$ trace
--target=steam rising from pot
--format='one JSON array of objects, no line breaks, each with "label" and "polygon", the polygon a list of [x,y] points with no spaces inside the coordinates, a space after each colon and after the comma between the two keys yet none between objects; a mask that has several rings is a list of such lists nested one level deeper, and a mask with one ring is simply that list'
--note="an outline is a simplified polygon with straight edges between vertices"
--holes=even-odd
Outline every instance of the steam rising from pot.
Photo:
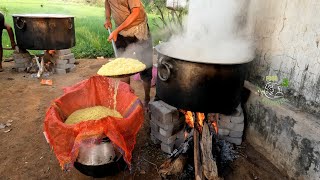
[{"label": "steam rising from pot", "polygon": [[248,62],[252,60],[254,55],[253,43],[250,36],[250,29],[247,23],[247,18],[246,14],[249,7],[249,0],[189,0],[189,12],[184,30],[181,34],[172,36],[171,39],[160,48],[161,52],[169,56],[181,59],[207,63],[236,64]]}]

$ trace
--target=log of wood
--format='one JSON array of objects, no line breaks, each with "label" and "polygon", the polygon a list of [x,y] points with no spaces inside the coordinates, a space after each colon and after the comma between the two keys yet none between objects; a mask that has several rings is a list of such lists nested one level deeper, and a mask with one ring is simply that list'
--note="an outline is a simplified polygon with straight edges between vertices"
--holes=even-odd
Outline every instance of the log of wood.
[{"label": "log of wood", "polygon": [[193,136],[194,142],[194,158],[195,174],[195,179],[197,180],[201,180],[203,179],[203,175],[201,166],[200,151],[199,133],[197,129],[195,127],[194,132],[194,138]]},{"label": "log of wood", "polygon": [[203,127],[202,136],[200,143],[201,148],[202,166],[202,170],[205,177],[209,180],[217,180],[219,179],[218,175],[218,171],[215,159],[214,158],[212,152],[213,152],[212,149],[213,135],[211,134],[210,133],[209,127],[207,123],[208,122],[205,122]]},{"label": "log of wood", "polygon": [[187,156],[184,154],[180,154],[179,156],[175,158],[171,158],[167,160],[160,166],[159,173],[162,178],[166,178],[169,176],[178,176],[182,173],[187,162]]}]

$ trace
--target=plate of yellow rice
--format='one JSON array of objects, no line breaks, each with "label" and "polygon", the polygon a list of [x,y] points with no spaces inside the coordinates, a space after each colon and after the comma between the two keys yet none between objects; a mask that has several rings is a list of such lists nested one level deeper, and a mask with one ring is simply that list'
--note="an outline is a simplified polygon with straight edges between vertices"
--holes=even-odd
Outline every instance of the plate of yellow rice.
[{"label": "plate of yellow rice", "polygon": [[98,70],[97,74],[103,76],[114,76],[131,75],[142,71],[146,69],[146,65],[139,61],[139,60],[128,58],[116,58],[116,59],[109,62],[104,65]]}]

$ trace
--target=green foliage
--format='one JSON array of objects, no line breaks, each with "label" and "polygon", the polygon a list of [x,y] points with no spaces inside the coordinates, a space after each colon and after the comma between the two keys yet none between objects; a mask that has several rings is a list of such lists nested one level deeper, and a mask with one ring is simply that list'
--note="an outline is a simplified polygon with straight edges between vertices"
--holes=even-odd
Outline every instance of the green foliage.
[{"label": "green foliage", "polygon": [[9,10],[5,7],[4,6],[0,6],[0,12],[1,12],[5,15],[9,13]]},{"label": "green foliage", "polygon": [[152,12],[158,15],[158,20],[160,21],[156,21],[152,22],[154,23],[153,25],[162,30],[162,31],[154,35],[156,43],[157,42],[161,41],[165,41],[167,40],[174,34],[181,32],[183,28],[183,20],[186,14],[187,14],[187,10],[186,8],[176,9],[168,9],[166,6],[166,0],[153,0],[153,2],[149,4],[150,8],[151,10],[152,8]]},{"label": "green foliage", "polygon": [[290,86],[289,85],[289,81],[288,78],[284,78],[281,84],[281,86],[286,87]]},{"label": "green foliage", "polygon": [[[67,3],[61,1],[37,0],[19,1],[4,0],[0,0],[1,2],[6,1],[1,9],[5,9],[6,11],[11,13],[5,13],[5,21],[13,27],[13,23],[12,14],[37,13],[44,13],[65,14],[75,16],[76,45],[76,46],[72,48],[72,52],[75,54],[76,58],[95,58],[98,56],[110,57],[113,56],[113,51],[111,43],[107,41],[108,35],[109,35],[107,31],[103,25],[105,20],[104,15],[104,7],[90,6],[86,4],[76,3],[70,3],[71,0],[66,0]],[[148,16],[149,25],[152,35],[156,36],[158,30],[158,27],[154,25],[161,22],[158,15],[150,14]],[[6,31],[4,31],[2,45],[5,47],[10,47],[10,41]],[[4,51],[4,56],[7,57],[11,56],[12,51]],[[32,53],[37,54],[41,53],[41,51],[29,51]],[[158,42],[160,38],[154,38],[154,42]]]},{"label": "green foliage", "polygon": [[56,2],[59,1],[61,1],[65,3],[75,3],[79,4],[79,3],[87,5],[100,7],[104,7],[104,4],[105,0],[56,0]]}]

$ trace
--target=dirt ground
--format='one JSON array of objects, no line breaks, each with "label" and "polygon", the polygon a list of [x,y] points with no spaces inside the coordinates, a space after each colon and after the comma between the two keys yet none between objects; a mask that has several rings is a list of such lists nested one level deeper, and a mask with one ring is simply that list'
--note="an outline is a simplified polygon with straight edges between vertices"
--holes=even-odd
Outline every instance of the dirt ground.
[{"label": "dirt ground", "polygon": [[[0,123],[5,123],[12,120],[11,127],[0,130],[0,179],[65,179],[84,180],[93,178],[85,176],[75,169],[68,172],[62,171],[54,154],[47,143],[43,135],[43,123],[46,110],[54,99],[62,95],[62,87],[70,86],[95,74],[97,71],[107,60],[87,59],[79,60],[75,72],[68,73],[67,75],[52,75],[47,78],[53,80],[53,86],[48,86],[40,85],[39,79],[33,78],[28,73],[18,73],[12,70],[14,62],[3,62],[5,71],[0,73]],[[147,116],[144,124],[137,138],[137,143],[133,155],[133,168],[131,172],[127,170],[115,176],[102,179],[161,179],[157,172],[157,168],[165,161],[166,154],[162,153],[158,145],[153,145],[149,136],[150,132]],[[244,155],[239,158],[231,165],[230,170],[225,177],[225,179],[286,179],[271,163],[267,161],[249,145],[245,145],[243,151]],[[131,80],[132,86],[138,96],[143,100],[143,90],[141,82]],[[154,86],[152,89],[152,97],[155,93]],[[4,131],[11,129],[10,133]]]}]

